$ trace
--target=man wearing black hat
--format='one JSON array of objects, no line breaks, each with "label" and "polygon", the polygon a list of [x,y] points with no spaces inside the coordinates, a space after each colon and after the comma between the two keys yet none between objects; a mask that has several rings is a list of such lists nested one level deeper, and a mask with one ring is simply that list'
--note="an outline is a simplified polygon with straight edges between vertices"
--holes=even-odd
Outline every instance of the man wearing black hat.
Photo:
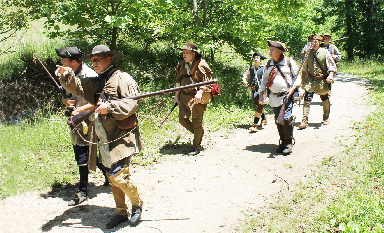
[{"label": "man wearing black hat", "polygon": [[314,94],[319,94],[322,101],[323,109],[323,120],[322,124],[325,125],[329,124],[330,106],[331,106],[329,93],[330,89],[330,85],[333,81],[334,75],[337,69],[336,65],[332,56],[327,49],[320,47],[320,43],[325,39],[322,35],[314,35],[312,42],[312,50],[309,51],[308,56],[306,60],[303,65],[302,74],[302,85],[305,90],[303,109],[303,115],[302,122],[299,126],[300,129],[304,129],[308,127],[308,118],[310,109],[310,105],[313,98]]},{"label": "man wearing black hat", "polygon": [[[203,94],[211,92],[211,86],[201,86],[198,88],[186,89],[182,91],[177,91],[175,95],[175,103],[178,103],[179,107],[179,123],[194,135],[193,150],[188,154],[192,156],[199,154],[201,149],[202,149],[201,144],[204,131],[202,124],[203,116],[208,104],[202,101]],[[212,72],[205,60],[203,59],[201,54],[197,50],[197,45],[191,42],[188,42],[182,47],[177,48],[183,51],[183,55],[184,61],[180,62],[176,68],[177,74],[176,87],[204,81],[209,81],[211,78]],[[192,115],[192,121],[189,119]]]},{"label": "man wearing black hat", "polygon": [[258,93],[260,86],[261,81],[264,68],[262,64],[261,66],[261,61],[267,58],[256,51],[252,56],[253,65],[248,68],[243,75],[242,80],[244,86],[250,88],[250,92],[255,108],[255,114],[253,124],[250,128],[250,132],[258,132],[258,125],[261,117],[261,124],[266,126],[267,121],[264,112],[264,105],[259,103],[259,93]]},{"label": "man wearing black hat", "polygon": [[[89,144],[82,139],[83,138],[89,141],[93,141],[95,136],[94,133],[94,116],[92,115],[79,125],[79,131],[80,137],[77,132],[71,131],[71,138],[75,155],[75,158],[79,167],[79,172],[80,178],[78,191],[73,199],[67,204],[71,206],[77,205],[85,201],[88,197],[88,191],[87,187],[89,170],[95,170],[96,156],[97,149],[95,145]],[[78,47],[65,47],[56,49],[56,53],[61,58],[61,62],[64,67],[69,67],[75,71],[75,75],[82,78],[93,77],[97,75],[97,73],[91,69],[84,63],[79,58],[84,55]],[[93,105],[89,104],[84,98],[74,95],[73,94],[70,98],[62,99],[63,103],[68,107],[72,109],[71,114],[73,116],[75,115],[93,108]]]},{"label": "man wearing black hat", "polygon": [[[95,110],[97,114],[95,122],[96,132],[99,140],[100,160],[108,172],[107,173],[116,205],[116,215],[106,225],[107,229],[113,228],[123,222],[129,221],[131,226],[136,226],[140,221],[143,203],[140,197],[137,187],[130,178],[129,165],[131,156],[138,153],[142,147],[139,131],[137,126],[123,124],[135,118],[138,107],[138,100],[124,98],[128,97],[140,95],[139,89],[134,79],[129,74],[118,69],[111,62],[123,59],[123,54],[118,51],[112,51],[105,45],[97,45],[93,49],[91,54],[80,57],[84,61],[90,60],[98,76],[88,79],[77,79],[72,70],[59,66],[56,72],[58,74],[61,85],[69,92],[83,97],[92,104],[99,107]],[[128,217],[128,207],[125,200],[125,195],[129,198],[132,206],[131,217]]]},{"label": "man wearing black hat", "polygon": [[263,101],[264,97],[264,93],[268,93],[269,100],[269,104],[272,108],[274,112],[277,127],[280,139],[278,148],[275,153],[282,153],[286,155],[292,153],[293,143],[293,126],[294,120],[292,113],[294,99],[293,98],[293,94],[296,89],[301,83],[299,78],[296,78],[298,73],[298,68],[294,60],[282,54],[287,51],[286,45],[281,41],[267,41],[269,48],[269,53],[272,59],[269,60],[264,70],[260,91],[260,101]]}]

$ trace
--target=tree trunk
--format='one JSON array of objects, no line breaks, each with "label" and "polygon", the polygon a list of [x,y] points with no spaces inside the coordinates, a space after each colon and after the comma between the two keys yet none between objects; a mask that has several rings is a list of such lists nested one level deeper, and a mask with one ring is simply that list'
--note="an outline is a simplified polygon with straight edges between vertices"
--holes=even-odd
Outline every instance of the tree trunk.
[{"label": "tree trunk", "polygon": [[198,7],[197,0],[193,0],[193,9],[194,25],[196,29],[199,25],[198,11]]},{"label": "tree trunk", "polygon": [[110,49],[112,50],[116,50],[117,43],[118,33],[118,29],[117,27],[113,27],[112,30],[111,40],[110,45]]},{"label": "tree trunk", "polygon": [[[347,57],[349,60],[353,60],[354,56],[353,50],[354,48],[354,37],[350,35],[353,35],[353,31],[352,31],[354,19],[353,12],[350,10],[346,10],[345,20],[346,26],[346,30],[347,34],[350,38],[347,39],[346,43],[346,47]],[[353,9],[352,6],[353,5],[352,1],[348,1],[348,0],[344,2],[345,6],[345,9]]]}]

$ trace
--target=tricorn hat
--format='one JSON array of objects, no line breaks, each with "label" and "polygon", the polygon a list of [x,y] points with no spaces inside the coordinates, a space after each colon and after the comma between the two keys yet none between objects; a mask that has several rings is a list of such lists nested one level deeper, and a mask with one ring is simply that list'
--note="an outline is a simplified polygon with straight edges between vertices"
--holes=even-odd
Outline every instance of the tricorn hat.
[{"label": "tricorn hat", "polygon": [[267,42],[269,47],[270,46],[275,47],[284,52],[288,51],[288,50],[285,44],[281,42],[277,41],[273,41],[269,40]]},{"label": "tricorn hat", "polygon": [[81,52],[81,50],[77,47],[62,47],[64,48],[60,48],[56,49],[56,52],[59,57],[73,59],[73,60],[77,60],[81,57],[85,55],[85,53]]},{"label": "tricorn hat", "polygon": [[113,50],[111,51],[108,46],[101,44],[102,45],[98,45],[93,48],[92,53],[81,57],[80,59],[84,61],[90,61],[93,55],[96,55],[107,54],[111,56],[113,61],[120,60],[124,58],[124,56],[121,52]]},{"label": "tricorn hat", "polygon": [[259,56],[261,60],[268,59],[266,57],[262,55],[258,52],[254,52],[256,53],[253,53],[252,57]]}]

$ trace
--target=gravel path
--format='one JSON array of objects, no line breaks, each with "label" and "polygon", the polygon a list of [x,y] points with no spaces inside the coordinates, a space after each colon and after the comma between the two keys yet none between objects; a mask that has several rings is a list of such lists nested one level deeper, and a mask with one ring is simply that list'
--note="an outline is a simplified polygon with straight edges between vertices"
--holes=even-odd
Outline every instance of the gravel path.
[{"label": "gravel path", "polygon": [[[278,143],[278,135],[272,116],[268,116],[268,124],[256,133],[250,134],[245,126],[239,126],[227,137],[209,135],[202,141],[206,148],[199,156],[192,157],[175,154],[164,156],[159,163],[144,167],[138,166],[132,168],[132,178],[138,186],[145,204],[141,223],[133,229],[126,222],[111,230],[105,230],[104,225],[114,213],[114,202],[109,187],[102,186],[100,178],[93,178],[90,190],[90,199],[80,206],[68,207],[66,202],[72,197],[74,190],[31,192],[0,201],[0,232],[10,233],[35,232],[91,232],[136,232],[189,233],[207,232],[211,233],[222,232],[238,232],[238,228],[246,218],[247,214],[266,207],[275,200],[271,196],[289,189],[294,189],[296,183],[312,172],[324,157],[329,157],[344,150],[354,139],[353,125],[371,112],[372,108],[366,105],[365,97],[368,92],[364,82],[353,76],[339,73],[333,88],[331,100],[331,123],[326,126],[321,126],[322,110],[320,97],[315,95],[309,118],[309,128],[302,130],[293,129],[296,144],[291,155],[286,156],[274,154]],[[297,116],[295,125],[298,126],[301,119],[302,106],[296,106],[293,113]]]}]

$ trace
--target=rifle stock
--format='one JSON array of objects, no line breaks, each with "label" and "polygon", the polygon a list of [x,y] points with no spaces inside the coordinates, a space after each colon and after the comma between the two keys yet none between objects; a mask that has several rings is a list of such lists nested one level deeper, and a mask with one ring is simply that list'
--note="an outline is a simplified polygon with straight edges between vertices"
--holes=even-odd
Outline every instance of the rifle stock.
[{"label": "rifle stock", "polygon": [[[125,99],[129,99],[138,100],[144,98],[146,98],[159,95],[163,95],[167,93],[174,92],[181,90],[198,87],[201,86],[217,83],[218,79],[213,79],[208,81],[182,86],[177,87],[158,91],[140,95],[136,96],[128,97],[120,99],[119,100]],[[94,113],[98,106],[95,106],[94,108],[83,112],[69,118],[67,124],[71,126],[71,128],[75,128],[76,126],[87,118],[93,113]]]}]

